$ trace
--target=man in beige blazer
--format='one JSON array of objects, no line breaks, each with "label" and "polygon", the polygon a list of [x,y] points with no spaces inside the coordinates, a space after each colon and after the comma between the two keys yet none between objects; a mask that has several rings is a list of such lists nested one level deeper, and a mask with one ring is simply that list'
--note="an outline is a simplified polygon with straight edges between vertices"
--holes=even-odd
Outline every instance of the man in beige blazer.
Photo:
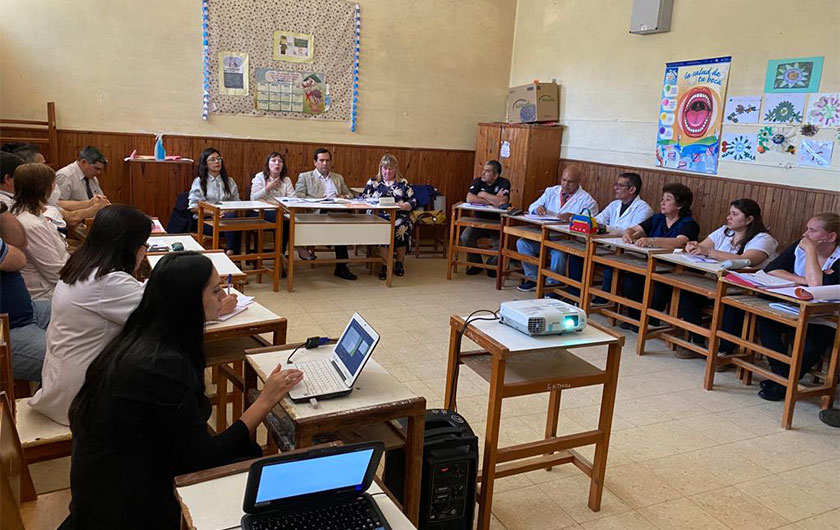
[{"label": "man in beige blazer", "polygon": [[[320,148],[315,151],[314,158],[315,169],[307,172],[300,173],[295,186],[296,196],[302,198],[323,198],[332,199],[337,197],[348,198],[354,196],[347,186],[342,175],[330,171],[331,163],[331,154],[326,148]],[[349,269],[346,263],[337,263],[333,275],[348,280],[356,280],[357,278]],[[349,255],[346,246],[341,245],[334,246],[336,259],[348,259]]]}]

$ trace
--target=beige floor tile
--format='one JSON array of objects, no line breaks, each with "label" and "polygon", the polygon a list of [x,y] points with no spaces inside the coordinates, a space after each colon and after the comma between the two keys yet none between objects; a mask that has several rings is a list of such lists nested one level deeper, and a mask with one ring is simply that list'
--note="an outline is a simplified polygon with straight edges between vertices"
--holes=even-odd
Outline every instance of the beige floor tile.
[{"label": "beige floor tile", "polygon": [[690,497],[693,502],[730,528],[741,530],[763,530],[780,526],[788,523],[789,521],[733,486],[724,489],[710,491]]},{"label": "beige floor tile", "polygon": [[716,481],[725,486],[753,480],[770,475],[772,472],[764,467],[727,450],[728,446],[724,445],[699,450],[687,454],[688,458],[707,472],[712,473]]},{"label": "beige floor tile", "polygon": [[726,526],[686,498],[682,498],[651,506],[640,509],[640,513],[660,530],[727,530]]},{"label": "beige floor tile", "polygon": [[640,431],[647,436],[654,437],[668,446],[673,448],[677,453],[689,452],[695,450],[713,446],[718,444],[715,440],[707,436],[702,430],[694,428],[678,420],[648,425],[640,427]]},{"label": "beige floor tile", "polygon": [[718,443],[727,443],[755,437],[755,434],[743,427],[716,414],[703,414],[703,415],[688,417],[680,420],[681,423],[703,433]]},{"label": "beige floor tile", "polygon": [[629,511],[632,509],[606,488],[603,489],[600,510],[595,512],[590,509],[588,504],[591,480],[583,474],[573,476],[539,484],[540,489],[559,504],[561,508],[579,524],[585,522]]},{"label": "beige floor tile", "polygon": [[573,526],[575,522],[560,507],[553,499],[536,486],[531,486],[496,494],[495,493],[492,506],[492,512],[508,530],[551,530]]},{"label": "beige floor tile", "polygon": [[797,521],[817,515],[835,508],[835,503],[830,503],[817,497],[813,491],[805,490],[794,484],[785,481],[776,476],[771,476],[736,485],[735,487],[758,501],[769,509],[779,514],[790,521]]},{"label": "beige floor tile", "polygon": [[637,512],[630,511],[627,512],[583,523],[582,526],[585,530],[656,530],[655,526]]},{"label": "beige floor tile", "polygon": [[639,462],[667,456],[678,453],[680,449],[664,442],[642,430],[643,428],[639,427],[637,428],[616,431],[611,434],[611,446],[616,448],[635,462]]},{"label": "beige floor tile", "polygon": [[721,488],[726,485],[711,472],[692,459],[689,454],[681,454],[648,461],[640,464],[650,472],[659,476],[671,487],[684,496]]},{"label": "beige floor tile", "polygon": [[799,530],[835,530],[840,529],[840,510],[837,509],[806,519],[797,522],[795,527]]},{"label": "beige floor tile", "polygon": [[801,468],[776,475],[778,479],[792,484],[803,490],[811,493],[834,508],[840,508],[840,482],[837,477],[840,472],[840,467],[837,460],[827,462]]},{"label": "beige floor tile", "polygon": [[606,487],[628,505],[637,509],[642,507],[660,503],[681,497],[680,493],[672,487],[661,477],[639,464],[629,464],[615,468],[607,468],[605,480]]},{"label": "beige floor tile", "polygon": [[620,401],[616,401],[615,411],[621,418],[638,427],[658,423],[666,422],[674,419],[672,416],[650,405],[647,401],[655,399],[656,398],[644,398]]}]

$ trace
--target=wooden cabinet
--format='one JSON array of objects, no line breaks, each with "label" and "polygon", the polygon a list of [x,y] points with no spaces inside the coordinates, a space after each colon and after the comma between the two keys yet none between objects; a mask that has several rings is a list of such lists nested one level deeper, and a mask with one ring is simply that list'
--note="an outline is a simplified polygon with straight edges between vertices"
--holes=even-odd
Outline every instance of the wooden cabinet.
[{"label": "wooden cabinet", "polygon": [[[511,124],[510,123],[478,123],[476,133],[476,148],[474,168],[474,179],[479,177],[484,164],[488,160],[498,160],[503,166],[502,176],[511,181],[511,203],[514,207],[524,209],[539,196],[545,188],[559,183],[557,172],[560,154],[562,127],[534,124]],[[509,142],[509,157],[501,156],[502,142]]]},{"label": "wooden cabinet", "polygon": [[128,176],[129,182],[128,204],[136,207],[151,217],[157,217],[165,228],[178,195],[189,190],[193,177],[193,161],[188,159],[168,161],[142,160],[125,160],[125,172]]}]

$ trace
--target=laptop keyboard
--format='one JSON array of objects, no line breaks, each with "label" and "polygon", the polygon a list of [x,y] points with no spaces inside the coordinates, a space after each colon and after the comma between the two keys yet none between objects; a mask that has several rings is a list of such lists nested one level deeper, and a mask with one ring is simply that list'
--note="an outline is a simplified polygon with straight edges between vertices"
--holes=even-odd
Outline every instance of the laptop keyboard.
[{"label": "laptop keyboard", "polygon": [[303,383],[305,387],[304,396],[317,396],[337,392],[346,391],[347,389],[344,384],[337,379],[337,374],[336,370],[329,361],[311,361],[296,363],[296,367],[304,373]]},{"label": "laptop keyboard", "polygon": [[252,519],[249,523],[250,530],[379,530],[384,530],[386,526],[372,505],[372,501],[366,497],[358,497],[352,501],[331,506],[325,506],[310,511],[286,514],[273,515]]}]

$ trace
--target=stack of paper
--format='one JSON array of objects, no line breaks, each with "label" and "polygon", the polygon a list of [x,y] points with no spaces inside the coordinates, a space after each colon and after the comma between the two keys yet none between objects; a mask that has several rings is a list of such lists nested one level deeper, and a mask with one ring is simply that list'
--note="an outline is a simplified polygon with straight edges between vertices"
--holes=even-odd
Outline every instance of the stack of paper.
[{"label": "stack of paper", "polygon": [[730,272],[726,275],[726,279],[734,281],[743,285],[771,289],[775,289],[796,286],[795,282],[776,277],[768,274],[763,271],[759,271],[755,273],[746,273]]},{"label": "stack of paper", "polygon": [[840,301],[840,285],[829,285],[827,286],[812,286],[814,287],[803,286],[780,288],[773,288],[773,292],[802,300],[819,302]]}]

